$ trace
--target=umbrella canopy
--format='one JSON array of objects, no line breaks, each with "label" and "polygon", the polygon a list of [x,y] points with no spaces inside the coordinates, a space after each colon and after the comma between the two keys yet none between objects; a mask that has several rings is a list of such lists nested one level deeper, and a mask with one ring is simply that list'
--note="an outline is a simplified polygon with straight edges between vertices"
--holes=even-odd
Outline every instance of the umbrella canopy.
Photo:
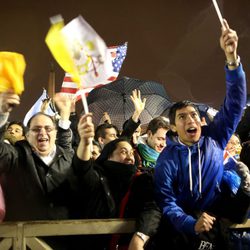
[{"label": "umbrella canopy", "polygon": [[146,103],[145,108],[140,117],[141,123],[143,125],[149,123],[150,120],[158,116],[171,105],[171,101],[167,95],[163,85],[159,83],[152,81],[148,81],[131,78],[127,77],[122,78],[101,87],[95,89],[90,92],[87,98],[88,105],[89,107],[89,111],[93,113],[93,121],[96,126],[99,124],[104,112],[108,112],[111,118],[112,124],[116,125],[120,131],[124,122],[131,117],[134,111],[134,107],[133,103],[130,98],[133,90],[136,89],[140,90],[142,99],[145,98],[147,99]]}]

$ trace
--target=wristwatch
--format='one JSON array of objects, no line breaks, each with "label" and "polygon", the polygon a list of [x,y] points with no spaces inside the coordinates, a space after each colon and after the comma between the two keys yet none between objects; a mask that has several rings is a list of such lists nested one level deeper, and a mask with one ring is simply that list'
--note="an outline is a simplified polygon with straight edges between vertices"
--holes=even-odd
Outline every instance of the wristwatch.
[{"label": "wristwatch", "polygon": [[140,232],[136,232],[136,235],[145,243],[147,239],[147,236],[144,234]]},{"label": "wristwatch", "polygon": [[228,66],[233,66],[238,67],[238,66],[240,63],[240,56],[237,56],[237,57],[236,61],[225,61],[225,64]]}]

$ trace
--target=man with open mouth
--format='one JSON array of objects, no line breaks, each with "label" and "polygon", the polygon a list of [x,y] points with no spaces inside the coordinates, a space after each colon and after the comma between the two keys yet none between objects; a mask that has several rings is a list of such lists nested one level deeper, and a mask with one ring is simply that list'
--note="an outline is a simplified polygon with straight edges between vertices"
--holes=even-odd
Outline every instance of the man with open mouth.
[{"label": "man with open mouth", "polygon": [[[48,220],[59,219],[69,219],[74,194],[73,185],[75,178],[71,167],[74,151],[71,146],[71,134],[69,117],[70,113],[70,101],[65,97],[59,94],[55,95],[55,102],[60,112],[61,117],[58,123],[53,117],[41,112],[39,112],[32,116],[28,122],[27,127],[26,140],[22,140],[15,143],[15,145],[4,143],[3,136],[6,122],[13,107],[20,104],[20,97],[11,90],[0,93],[0,171],[6,203],[6,212],[5,221],[12,221]],[[64,249],[65,243],[58,238],[48,237],[50,241],[50,245],[55,249]]]},{"label": "man with open mouth", "polygon": [[[226,145],[236,128],[241,118],[246,102],[246,78],[237,52],[238,38],[236,32],[229,27],[228,23],[224,19],[224,25],[220,39],[220,45],[226,56],[226,65],[225,69],[226,77],[226,96],[223,104],[220,110],[209,125],[202,126],[198,109],[191,101],[183,101],[175,103],[171,108],[169,112],[170,125],[173,137],[168,136],[167,142],[167,146],[160,155],[157,161],[155,172],[156,196],[159,204],[162,210],[166,227],[162,237],[168,244],[168,248],[172,244],[172,249],[229,249],[226,244],[226,240],[218,233],[219,223],[221,223],[221,217],[226,218],[235,223],[241,223],[245,218],[249,204],[250,190],[243,185],[239,189],[236,195],[232,194],[230,189],[223,181],[224,166],[223,165],[223,153]],[[244,197],[240,203],[235,202],[239,196]],[[220,240],[216,241],[219,235]]]}]

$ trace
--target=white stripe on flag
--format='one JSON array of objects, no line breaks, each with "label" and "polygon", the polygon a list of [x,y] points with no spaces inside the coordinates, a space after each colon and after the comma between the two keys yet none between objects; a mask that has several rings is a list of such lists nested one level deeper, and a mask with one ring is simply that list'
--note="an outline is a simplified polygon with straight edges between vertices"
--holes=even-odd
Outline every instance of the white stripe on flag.
[{"label": "white stripe on flag", "polygon": [[70,82],[67,80],[68,81],[63,81],[62,87],[67,88],[78,88],[76,83],[72,82]]}]

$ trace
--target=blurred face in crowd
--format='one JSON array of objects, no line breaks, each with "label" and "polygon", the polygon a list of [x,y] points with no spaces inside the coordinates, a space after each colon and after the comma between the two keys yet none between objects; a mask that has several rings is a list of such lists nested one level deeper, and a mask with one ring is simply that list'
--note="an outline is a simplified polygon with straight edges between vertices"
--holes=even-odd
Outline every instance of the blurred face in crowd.
[{"label": "blurred face in crowd", "polygon": [[21,126],[17,124],[14,124],[10,125],[7,129],[5,133],[5,139],[7,139],[12,143],[16,142],[17,141],[25,139],[24,132],[22,126]]},{"label": "blurred face in crowd", "polygon": [[27,139],[30,144],[38,154],[42,156],[46,156],[54,149],[56,138],[57,131],[53,122],[50,118],[44,115],[40,114],[39,114],[32,119],[30,125],[29,130],[27,134]]},{"label": "blurred face in crowd", "polygon": [[126,164],[134,164],[135,162],[134,154],[134,150],[130,144],[131,143],[129,143],[125,141],[122,141],[118,143],[116,148],[113,152],[109,159],[109,160]]},{"label": "blurred face in crowd", "polygon": [[92,159],[95,160],[98,158],[101,152],[99,147],[97,145],[93,145],[93,149],[91,153],[92,155]]},{"label": "blurred face in crowd", "polygon": [[160,153],[166,146],[166,134],[168,130],[164,128],[159,128],[154,134],[149,130],[147,133],[148,137],[147,138],[147,144],[156,151]]},{"label": "blurred face in crowd", "polygon": [[238,155],[236,154],[240,154],[241,148],[241,146],[240,141],[238,137],[234,135],[233,134],[229,141],[226,147],[226,151],[227,151],[233,156]]},{"label": "blurred face in crowd", "polygon": [[194,144],[199,141],[201,134],[201,121],[199,115],[195,109],[195,108],[191,106],[187,106],[176,111],[175,120],[175,124],[173,125],[172,123],[171,128],[171,130],[177,133],[179,137],[180,141],[186,145],[190,146]]},{"label": "blurred face in crowd", "polygon": [[115,140],[117,137],[117,133],[115,129],[113,128],[109,128],[105,129],[105,138],[99,137],[98,140],[100,144],[104,146],[105,145],[109,142]]},{"label": "blurred face in crowd", "polygon": [[141,126],[139,125],[135,132],[134,132],[132,137],[133,139],[133,143],[136,144],[137,144],[139,136],[141,135]]}]

